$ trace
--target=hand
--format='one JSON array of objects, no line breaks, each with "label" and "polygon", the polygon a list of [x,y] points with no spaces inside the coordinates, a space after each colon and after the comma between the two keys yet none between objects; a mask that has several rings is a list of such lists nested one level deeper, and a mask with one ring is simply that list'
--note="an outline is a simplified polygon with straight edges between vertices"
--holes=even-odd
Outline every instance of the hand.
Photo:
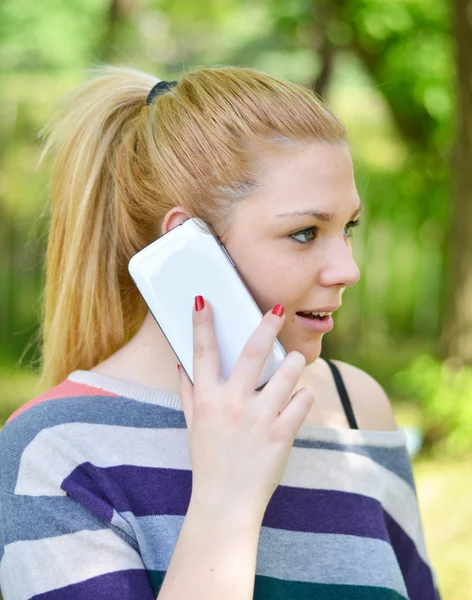
[{"label": "hand", "polygon": [[306,363],[305,357],[297,351],[289,352],[279,368],[261,391],[255,391],[258,379],[273,344],[284,323],[285,315],[279,316],[269,311],[246,343],[233,371],[228,381],[223,380],[220,373],[220,359],[214,329],[212,308],[206,300],[200,312],[193,308],[194,362],[194,386],[180,366],[180,390],[189,436],[189,446],[193,478],[191,503],[215,518],[232,514],[237,521],[261,523],[267,504],[279,484],[285,470],[296,433],[305,419],[314,401],[313,393],[308,388],[301,388],[292,396],[293,390],[300,378]]}]

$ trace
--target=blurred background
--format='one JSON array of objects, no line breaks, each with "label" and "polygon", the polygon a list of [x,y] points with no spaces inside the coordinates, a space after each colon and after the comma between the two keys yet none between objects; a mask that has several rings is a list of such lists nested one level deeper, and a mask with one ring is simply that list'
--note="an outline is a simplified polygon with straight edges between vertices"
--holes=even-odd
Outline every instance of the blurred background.
[{"label": "blurred background", "polygon": [[273,75],[311,86],[324,98],[348,127],[359,193],[366,206],[361,226],[354,232],[353,249],[362,273],[360,283],[346,291],[333,333],[324,338],[323,357],[344,360],[366,370],[381,383],[391,398],[398,424],[407,431],[428,549],[444,600],[472,599],[472,332],[472,22],[470,0],[208,0],[204,2],[159,0],[2,0],[0,11],[0,424],[20,405],[36,395],[38,348],[33,338],[38,327],[47,227],[41,213],[48,200],[47,166],[38,170],[39,135],[60,97],[87,77],[86,69],[101,63],[132,66],[168,80],[178,79],[181,68],[229,64],[254,67]]}]

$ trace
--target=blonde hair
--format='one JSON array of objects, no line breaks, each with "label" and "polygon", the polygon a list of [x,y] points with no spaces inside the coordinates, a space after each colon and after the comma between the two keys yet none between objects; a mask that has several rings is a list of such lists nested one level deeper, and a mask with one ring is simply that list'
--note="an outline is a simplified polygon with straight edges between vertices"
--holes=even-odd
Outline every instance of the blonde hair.
[{"label": "blonde hair", "polygon": [[42,131],[45,142],[40,161],[48,154],[53,156],[50,184],[50,220],[40,334],[42,338],[41,375],[38,387],[47,389],[62,381],[73,370],[91,368],[118,350],[137,332],[147,313],[147,308],[128,273],[127,263],[134,254],[157,238],[165,215],[172,207],[182,206],[189,215],[203,218],[222,237],[230,225],[232,210],[236,202],[249,198],[258,185],[253,158],[260,152],[306,141],[340,143],[345,140],[345,129],[311,90],[248,68],[224,66],[193,69],[183,74],[175,87],[160,95],[147,107],[146,100],[151,89],[159,79],[131,68],[104,66],[92,70],[92,77],[67,96],[49,124]]}]

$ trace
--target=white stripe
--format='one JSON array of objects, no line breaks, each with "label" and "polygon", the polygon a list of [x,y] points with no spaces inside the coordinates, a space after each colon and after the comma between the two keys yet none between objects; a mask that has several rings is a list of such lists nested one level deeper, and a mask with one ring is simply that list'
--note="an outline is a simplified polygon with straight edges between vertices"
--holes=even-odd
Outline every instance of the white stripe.
[{"label": "white stripe", "polygon": [[130,569],[145,569],[138,553],[116,534],[108,529],[96,531],[81,531],[73,534],[37,540],[19,541],[6,545],[4,555],[0,564],[0,582],[4,596],[10,600],[27,600],[33,596],[111,572]]},{"label": "white stripe", "polygon": [[188,447],[188,429],[153,429],[83,423],[68,423],[42,430],[23,451],[14,493],[35,496],[40,495],[55,496],[65,494],[59,487],[64,480],[80,463],[89,462],[98,467],[118,466],[124,464],[138,466],[184,469],[191,469]]},{"label": "white stripe", "polygon": [[[138,466],[191,470],[187,429],[150,429],[82,423],[70,423],[56,426],[41,432],[33,439],[22,455],[15,493],[29,495],[61,495],[60,484],[79,463],[87,461],[98,467],[110,467],[124,464]],[[394,473],[368,457],[360,454],[327,449],[309,449],[293,447],[281,484],[286,486],[334,490],[356,493],[375,498],[416,544],[421,558],[429,564],[422,529],[416,496],[410,485]],[[55,440],[51,444],[51,434]]]}]

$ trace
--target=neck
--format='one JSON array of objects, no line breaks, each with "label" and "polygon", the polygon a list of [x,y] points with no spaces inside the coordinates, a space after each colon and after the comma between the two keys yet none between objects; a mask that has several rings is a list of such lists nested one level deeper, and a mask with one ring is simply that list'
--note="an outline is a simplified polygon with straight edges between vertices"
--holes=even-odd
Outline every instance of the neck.
[{"label": "neck", "polygon": [[103,362],[90,369],[105,375],[140,385],[179,393],[179,377],[177,369],[178,360],[162,331],[155,321],[149,311],[140,329],[130,341]]}]

